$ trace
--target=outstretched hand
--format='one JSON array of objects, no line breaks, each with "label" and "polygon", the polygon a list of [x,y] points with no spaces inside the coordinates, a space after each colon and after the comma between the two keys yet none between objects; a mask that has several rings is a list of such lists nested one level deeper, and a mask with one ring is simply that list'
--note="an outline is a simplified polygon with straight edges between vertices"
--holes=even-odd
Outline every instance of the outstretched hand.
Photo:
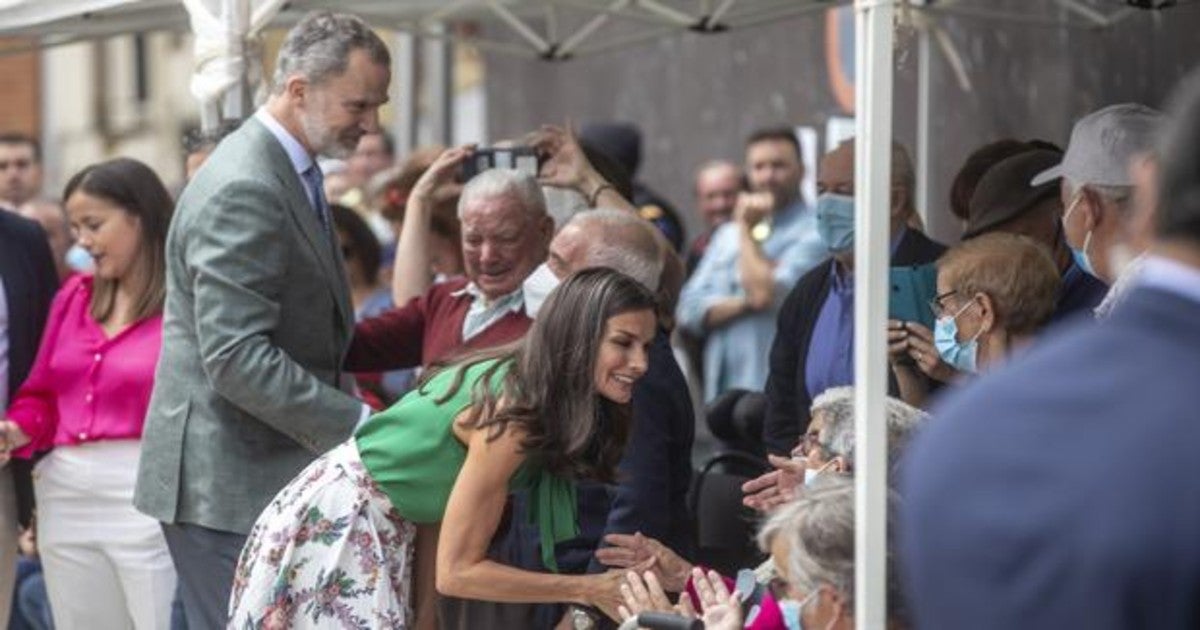
[{"label": "outstretched hand", "polygon": [[632,535],[624,534],[609,534],[604,537],[604,541],[611,546],[598,548],[595,553],[596,559],[607,567],[628,568],[653,560],[653,569],[665,589],[672,592],[680,592],[685,589],[687,580],[693,565],[656,539],[636,533]]},{"label": "outstretched hand", "polygon": [[797,488],[803,484],[806,465],[806,460],[769,455],[768,459],[775,469],[743,484],[743,504],[760,512],[766,512],[795,498]]},{"label": "outstretched hand", "polygon": [[699,598],[703,611],[702,619],[705,630],[740,630],[743,626],[741,598],[736,590],[731,592],[727,587],[722,577],[716,571],[710,571],[706,574],[698,568],[693,570],[692,583]]}]

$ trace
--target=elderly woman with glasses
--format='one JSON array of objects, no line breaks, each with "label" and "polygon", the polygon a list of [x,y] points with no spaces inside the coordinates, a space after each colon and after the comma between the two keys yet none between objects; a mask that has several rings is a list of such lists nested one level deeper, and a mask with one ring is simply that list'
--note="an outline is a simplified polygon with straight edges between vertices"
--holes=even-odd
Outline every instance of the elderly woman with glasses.
[{"label": "elderly woman with glasses", "polygon": [[[596,558],[608,566],[625,568],[646,564],[653,557],[653,569],[642,575],[629,572],[622,593],[625,603],[622,615],[626,619],[643,612],[676,611],[692,615],[688,598],[681,598],[679,606],[671,606],[664,592],[689,592],[705,610],[706,627],[725,627],[713,618],[726,619],[728,590],[754,588],[755,593],[740,593],[738,608],[750,608],[757,603],[760,611],[744,626],[756,630],[782,630],[789,628],[783,590],[763,589],[762,585],[787,574],[777,558],[751,573],[747,568],[739,572],[737,581],[697,567],[655,539],[641,535],[610,534],[604,539],[610,546],[596,550]],[[817,397],[811,409],[812,421],[793,458],[771,458],[777,469],[745,484],[746,504],[764,513],[788,504],[833,481],[850,479],[855,469],[854,407],[852,386],[828,389]],[[928,416],[924,412],[894,398],[887,398],[888,466],[897,464],[910,439]],[[773,554],[772,545],[764,544],[763,550]],[[717,611],[708,611],[710,606],[721,606]],[[755,580],[754,586],[748,583],[750,576]]]},{"label": "elderly woman with glasses", "polygon": [[991,233],[968,240],[949,250],[937,263],[937,294],[930,306],[936,318],[934,331],[909,322],[889,330],[890,360],[896,374],[902,398],[913,405],[924,405],[928,382],[921,374],[946,383],[959,375],[978,372],[996,365],[1021,347],[1029,343],[1054,312],[1060,281],[1055,265],[1043,247],[1027,237],[1004,233]]},{"label": "elderly woman with glasses", "polygon": [[[828,630],[849,630],[854,628],[855,531],[853,479],[842,476],[826,476],[806,487],[792,500],[771,513],[759,532],[759,546],[770,555],[775,574],[765,586],[738,583],[738,589],[747,588],[748,593],[738,592],[730,581],[709,570],[691,569],[688,596],[682,596],[672,608],[656,573],[646,572],[643,577],[630,572],[623,590],[625,604],[620,611],[627,620],[646,611],[673,612],[685,617],[701,616],[706,630],[800,630],[807,627]],[[887,572],[887,629],[900,629],[908,626],[895,563],[889,560]],[[889,516],[894,509],[898,495],[889,492]]]}]

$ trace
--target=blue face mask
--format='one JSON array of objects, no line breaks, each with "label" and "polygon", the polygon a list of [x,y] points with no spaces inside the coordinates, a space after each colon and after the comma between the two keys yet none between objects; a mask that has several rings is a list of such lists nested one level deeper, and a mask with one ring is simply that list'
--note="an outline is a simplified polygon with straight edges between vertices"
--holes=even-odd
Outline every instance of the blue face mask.
[{"label": "blue face mask", "polygon": [[808,604],[820,591],[814,590],[802,600],[798,601],[793,599],[782,599],[777,602],[779,606],[785,627],[789,630],[804,630],[801,614],[802,611]]},{"label": "blue face mask", "polygon": [[65,258],[68,267],[74,271],[84,273],[93,271],[94,261],[91,255],[81,246],[76,244],[71,246],[66,253]]},{"label": "blue face mask", "polygon": [[854,198],[850,196],[831,193],[824,193],[818,196],[816,207],[816,226],[818,234],[830,252],[838,253],[847,251],[853,247],[854,237],[854,217],[855,211]]},{"label": "blue face mask", "polygon": [[[1092,236],[1092,232],[1090,229],[1086,234],[1081,248],[1075,248],[1068,243],[1074,263],[1082,271],[1090,275],[1095,276],[1096,274],[1087,253]],[[1082,198],[1082,194],[1077,194],[1076,198],[1069,206],[1062,218],[1063,228],[1065,233],[1065,226],[1071,214],[1075,209]]]},{"label": "blue face mask", "polygon": [[968,303],[954,315],[941,317],[936,321],[934,333],[934,342],[941,358],[947,363],[959,371],[973,373],[977,371],[978,334],[967,342],[957,342],[958,331],[955,319],[972,304]]}]

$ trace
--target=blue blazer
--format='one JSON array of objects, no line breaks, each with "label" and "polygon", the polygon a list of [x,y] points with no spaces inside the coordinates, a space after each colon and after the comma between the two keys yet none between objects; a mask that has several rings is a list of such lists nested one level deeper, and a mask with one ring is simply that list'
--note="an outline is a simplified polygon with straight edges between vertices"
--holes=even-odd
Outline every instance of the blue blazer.
[{"label": "blue blazer", "polygon": [[1163,629],[1200,627],[1200,303],[1160,290],[1139,287],[1106,321],[1069,327],[1003,367],[947,397],[907,455],[902,470],[901,555],[916,626],[923,629]]}]

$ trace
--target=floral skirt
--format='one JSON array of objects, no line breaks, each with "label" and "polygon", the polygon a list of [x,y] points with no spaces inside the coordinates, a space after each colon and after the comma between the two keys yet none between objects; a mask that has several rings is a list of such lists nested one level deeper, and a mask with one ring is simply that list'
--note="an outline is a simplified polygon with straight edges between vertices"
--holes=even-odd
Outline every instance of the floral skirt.
[{"label": "floral skirt", "polygon": [[231,629],[321,628],[402,629],[411,625],[410,579],[415,526],[402,518],[367,472],[352,438],[312,463],[274,498],[257,520],[244,547],[235,574],[229,609]]}]

